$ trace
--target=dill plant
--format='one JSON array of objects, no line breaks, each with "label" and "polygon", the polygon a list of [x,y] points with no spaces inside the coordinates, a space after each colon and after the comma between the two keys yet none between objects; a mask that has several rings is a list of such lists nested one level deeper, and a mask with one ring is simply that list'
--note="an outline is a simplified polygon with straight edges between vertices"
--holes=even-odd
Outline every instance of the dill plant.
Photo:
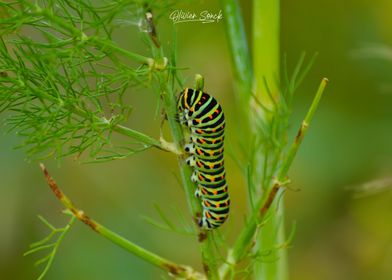
[{"label": "dill plant", "polygon": [[[176,94],[185,86],[176,64],[176,38],[168,45],[162,45],[156,23],[161,16],[167,14],[174,1],[131,0],[94,2],[77,0],[42,1],[0,2],[0,112],[5,112],[7,131],[15,131],[23,140],[21,145],[30,159],[62,158],[66,156],[86,157],[89,161],[100,162],[123,158],[150,148],[156,148],[171,152],[177,156],[181,178],[192,217],[200,215],[200,203],[194,196],[194,186],[190,179],[192,170],[185,164],[182,148],[184,141],[183,129],[177,121]],[[50,187],[72,218],[64,228],[56,228],[41,218],[52,232],[40,242],[35,243],[27,254],[49,249],[50,253],[37,263],[47,263],[39,279],[43,278],[50,266],[62,240],[77,218],[97,233],[131,253],[162,269],[176,279],[220,279],[235,278],[253,273],[256,279],[281,280],[288,278],[285,251],[290,240],[285,238],[283,231],[283,203],[277,204],[289,181],[287,173],[317,107],[327,82],[324,78],[294,141],[288,145],[287,134],[293,94],[311,66],[313,59],[304,67],[305,56],[301,57],[292,74],[288,74],[287,67],[283,67],[283,82],[280,82],[279,33],[279,1],[254,1],[254,49],[261,49],[251,62],[239,4],[237,0],[221,0],[232,58],[237,99],[243,109],[242,116],[250,132],[249,149],[240,164],[248,183],[249,209],[245,225],[233,245],[219,246],[227,249],[225,260],[221,256],[221,250],[217,250],[215,242],[225,242],[220,232],[206,232],[195,227],[189,231],[199,240],[204,274],[186,265],[177,264],[139,246],[119,235],[91,218],[74,205],[49,174],[44,165],[40,165]],[[126,101],[126,95],[144,88],[151,89],[157,98],[158,107],[168,124],[173,143],[154,138],[124,125],[132,112],[132,108]],[[132,46],[120,47],[113,33],[118,26],[136,30],[135,37],[144,42],[148,50],[144,54],[132,52]],[[259,37],[258,28],[265,30],[272,27],[268,38]],[[133,140],[125,146],[118,144],[118,136]],[[273,261],[264,262],[262,255],[269,250]],[[196,88],[203,89],[203,79],[200,75],[196,79]],[[169,221],[162,216],[167,228],[180,231]],[[56,234],[60,234],[56,242],[49,243]],[[261,19],[265,25],[257,26]],[[250,105],[252,110],[246,113]]]}]

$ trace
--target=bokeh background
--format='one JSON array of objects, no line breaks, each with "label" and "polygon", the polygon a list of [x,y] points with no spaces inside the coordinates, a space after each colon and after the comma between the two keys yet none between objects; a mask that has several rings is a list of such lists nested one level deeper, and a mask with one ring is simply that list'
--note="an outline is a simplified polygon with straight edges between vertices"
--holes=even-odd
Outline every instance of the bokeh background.
[{"label": "bokeh background", "polygon": [[[344,0],[295,1],[281,0],[281,52],[287,54],[289,68],[293,68],[303,50],[310,54],[320,52],[317,61],[296,95],[292,123],[292,135],[303,117],[321,78],[325,76],[331,81],[324,98],[290,172],[293,189],[301,190],[286,192],[287,232],[295,222],[297,227],[292,246],[289,250],[290,274],[293,280],[323,279],[348,280],[392,279],[392,115],[392,16],[392,1]],[[100,164],[82,164],[71,157],[59,162],[49,160],[45,162],[59,184],[80,208],[99,221],[139,244],[173,260],[200,268],[198,246],[193,237],[160,230],[145,221],[142,216],[159,218],[153,206],[156,202],[176,222],[178,218],[174,207],[186,212],[185,197],[176,179],[178,173],[176,159],[170,154],[153,149],[126,159]],[[45,236],[48,230],[36,218],[40,213],[55,225],[62,226],[67,222],[60,205],[48,188],[37,164],[26,161],[23,151],[13,149],[22,140],[13,134],[5,134],[5,128],[1,127],[0,154],[0,279],[34,279],[42,269],[32,266],[38,255],[22,257],[29,244]],[[184,72],[190,87],[195,72],[206,77],[206,89],[221,101],[228,119],[227,148],[235,147],[241,136],[238,129],[241,121],[236,118],[229,56],[223,22],[209,24],[193,23],[177,24],[179,65],[189,68]],[[62,244],[46,279],[160,279],[161,271],[123,251],[91,231],[84,225],[77,223]],[[145,91],[128,96],[134,109],[128,125],[155,137],[159,136],[159,119],[155,116],[156,100],[151,92]],[[245,180],[231,158],[227,154],[227,168],[233,202],[232,215],[224,229],[231,242],[242,224],[246,206]],[[117,30],[117,39],[120,45],[136,51],[145,52],[145,46],[138,41],[137,25],[133,29],[129,27]],[[220,8],[216,1],[191,1],[176,7],[198,13],[203,10],[218,12]],[[251,32],[251,1],[241,1],[248,38]],[[168,18],[162,18],[158,27],[165,42],[170,40],[172,24]]]}]

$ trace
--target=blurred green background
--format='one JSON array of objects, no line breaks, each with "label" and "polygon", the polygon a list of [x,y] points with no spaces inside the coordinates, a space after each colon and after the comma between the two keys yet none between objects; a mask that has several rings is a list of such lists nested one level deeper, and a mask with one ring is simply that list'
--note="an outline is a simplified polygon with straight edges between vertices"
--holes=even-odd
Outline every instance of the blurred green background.
[{"label": "blurred green background", "polygon": [[[342,280],[392,279],[392,198],[390,186],[392,174],[392,19],[392,1],[344,0],[294,1],[282,0],[281,5],[281,52],[287,54],[289,69],[293,68],[303,50],[310,55],[319,51],[318,59],[296,96],[292,121],[292,135],[296,132],[321,78],[325,76],[331,81],[314,120],[291,170],[292,188],[300,191],[286,191],[287,217],[287,232],[296,221],[297,229],[289,255],[291,280],[329,279]],[[201,270],[197,243],[194,238],[160,230],[144,221],[142,216],[159,217],[152,206],[156,202],[178,223],[173,206],[187,211],[185,197],[176,179],[178,173],[176,159],[170,154],[152,149],[126,159],[100,164],[84,165],[69,157],[60,163],[52,161],[45,162],[58,183],[77,205],[100,222],[141,245],[178,262],[194,265]],[[63,209],[48,188],[37,164],[26,162],[22,151],[13,149],[22,140],[13,134],[2,133],[0,139],[0,279],[34,279],[42,269],[32,266],[38,255],[22,257],[29,244],[45,236],[48,230],[36,219],[40,213],[55,225],[63,226],[67,219],[59,212]],[[209,24],[195,23],[178,24],[179,66],[190,67],[184,73],[188,78],[187,86],[192,86],[194,73],[205,75],[206,90],[221,100],[228,122],[227,151],[237,145],[242,134],[237,131],[242,121],[236,118],[229,55],[223,22]],[[160,279],[161,271],[116,247],[78,222],[61,246],[46,279]],[[241,226],[246,208],[246,195],[245,180],[230,156],[226,153],[228,177],[233,204],[230,219],[224,227],[231,243]],[[129,100],[134,109],[128,125],[155,137],[159,137],[159,119],[154,116],[156,102],[152,92],[144,91],[130,95]],[[116,32],[119,45],[144,53],[146,47],[139,42],[136,25],[133,31],[123,27]],[[218,12],[220,8],[216,1],[195,1],[174,7],[198,13],[203,10]],[[172,22],[167,18],[162,18],[158,27],[164,43],[170,40]],[[242,0],[247,33],[251,33],[251,5]]]}]

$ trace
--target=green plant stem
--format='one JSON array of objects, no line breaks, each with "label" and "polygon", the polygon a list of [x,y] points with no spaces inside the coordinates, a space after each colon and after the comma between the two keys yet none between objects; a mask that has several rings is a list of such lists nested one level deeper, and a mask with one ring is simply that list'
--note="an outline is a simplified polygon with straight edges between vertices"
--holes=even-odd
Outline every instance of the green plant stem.
[{"label": "green plant stem", "polygon": [[160,149],[164,149],[164,147],[162,146],[160,141],[147,135],[140,132],[124,126],[120,125],[115,125],[112,130],[120,134],[130,137],[143,143],[149,145],[153,146]]},{"label": "green plant stem", "polygon": [[[280,88],[280,0],[253,0],[253,62],[255,77],[255,95],[265,108],[272,109],[271,114],[257,105],[255,114],[264,118],[266,123],[270,123],[275,116],[277,108],[274,107],[274,103],[279,102]],[[256,239],[255,250],[258,254],[263,254],[263,252],[270,252],[267,257],[267,261],[260,258],[256,258],[254,266],[254,271],[255,279],[280,280],[284,280],[288,278],[288,274],[287,255],[286,248],[276,249],[276,246],[285,243],[284,222],[284,203],[283,198],[277,206],[277,211],[269,217],[268,221],[264,226]],[[261,196],[264,200],[268,199],[269,193],[273,190],[271,186],[265,185],[261,182],[269,182],[262,175],[263,165],[266,164],[264,152],[264,149],[258,149],[255,155],[254,161],[255,169],[253,181],[256,190],[253,197]],[[255,139],[258,139],[260,131],[255,130]],[[275,149],[274,156],[279,158],[279,151]],[[275,173],[274,166],[271,166],[271,174]]]},{"label": "green plant stem", "polygon": [[[175,153],[179,153],[178,152],[164,145],[158,140],[140,132],[124,126],[122,125],[117,124],[113,126],[112,130],[118,133],[128,137],[132,138],[141,142],[146,145],[153,146],[159,149]],[[75,114],[79,115],[79,116],[87,118],[89,116],[81,109],[73,106],[72,110],[73,110]],[[106,124],[107,122],[108,121],[101,118],[95,116],[94,119],[98,122],[102,122],[102,124]],[[58,100],[52,96],[48,94],[45,93],[45,97],[53,101],[54,102],[58,102]]]},{"label": "green plant stem", "polygon": [[[177,105],[175,95],[166,81],[165,77],[161,77],[161,87],[163,102],[174,143],[177,149],[183,149],[181,148],[185,142],[181,124],[176,120],[177,112]],[[201,208],[200,202],[194,195],[195,187],[194,183],[190,180],[192,173],[191,168],[186,164],[183,156],[179,156],[178,159],[182,183],[186,194],[188,205],[193,217],[196,217],[200,216]],[[218,279],[218,272],[213,250],[212,238],[210,233],[201,231],[199,234],[199,240],[201,244],[202,257],[203,261],[203,267],[207,275],[208,279]]]},{"label": "green plant stem", "polygon": [[[112,130],[118,133],[128,137],[132,138],[150,146],[153,146],[159,149],[175,153],[178,153],[178,151],[173,149],[171,149],[167,146],[163,145],[164,144],[160,141],[147,135],[140,132],[124,126],[122,125],[117,124],[113,126]],[[79,116],[87,118],[88,116],[84,111],[79,108],[75,107],[71,108],[74,110],[75,114],[79,115]],[[52,96],[48,94],[45,94],[47,98],[52,100],[54,102],[58,102],[58,100]],[[100,121],[104,124],[108,121],[98,117],[94,117],[94,118],[97,122]]]},{"label": "green plant stem", "polygon": [[[176,153],[176,151],[172,150],[165,146],[158,140],[138,131],[122,125],[118,124],[114,125],[112,129],[116,132],[125,136],[132,138],[141,142],[146,145],[153,146],[159,149],[167,151]],[[80,108],[73,106],[72,109],[76,115],[86,118],[88,117],[88,114]],[[56,98],[46,93],[42,93],[45,94],[45,98],[46,98],[54,102],[60,102]],[[98,117],[94,117],[94,119],[98,122],[103,122],[101,123],[106,125],[107,121],[103,119]]]},{"label": "green plant stem", "polygon": [[247,104],[252,93],[252,82],[253,76],[250,55],[243,21],[241,13],[241,9],[238,0],[221,0],[221,4],[225,19],[225,24],[229,47],[231,54],[231,58],[233,66],[235,82],[236,87],[239,94],[239,99],[243,100],[244,104]]},{"label": "green plant stem", "polygon": [[[154,23],[152,10],[146,13],[146,18],[150,25],[151,29],[149,36],[151,40],[150,45],[151,49],[154,50],[157,55],[156,61],[164,61],[163,67],[159,68],[161,71],[157,72],[157,77],[159,84],[164,108],[173,140],[173,150],[181,152],[177,153],[180,173],[182,184],[184,187],[188,206],[193,217],[197,224],[197,217],[200,217],[201,213],[201,204],[194,194],[196,185],[190,180],[192,173],[191,168],[186,164],[184,156],[185,154],[182,152],[185,142],[182,126],[178,121],[177,102],[176,95],[169,83],[169,76],[171,72],[165,68],[168,63],[168,59],[164,56],[161,47],[160,49],[161,44],[158,39],[157,30]],[[212,280],[219,279],[218,271],[216,261],[214,254],[214,248],[211,233],[200,230],[198,237],[200,243],[202,256],[203,267],[208,279]],[[202,90],[204,86],[204,78],[200,75],[195,75],[195,86]],[[170,62],[175,64],[175,61]]]},{"label": "green plant stem", "polygon": [[[242,230],[233,247],[229,252],[225,263],[220,267],[219,271],[221,279],[225,278],[230,270],[231,267],[234,266],[243,259],[251,248],[253,238],[258,227],[269,212],[272,204],[280,195],[284,189],[284,185],[287,184],[287,180],[286,176],[304,137],[313,118],[314,113],[318,107],[321,98],[329,79],[323,78],[304,120],[303,121],[295,139],[290,148],[279,170],[277,177],[272,184],[268,193],[259,200],[248,222],[243,230]],[[271,278],[256,278],[259,279],[265,279],[269,280]]]},{"label": "green plant stem", "polygon": [[317,108],[322,96],[325,89],[328,83],[329,82],[327,78],[323,78],[320,84],[315,96],[309,109],[303,121],[294,141],[289,150],[287,156],[280,169],[278,175],[278,180],[283,180],[287,173],[297,153],[299,147],[309,127],[309,125],[313,118],[315,112]]},{"label": "green plant stem", "polygon": [[81,210],[75,207],[71,201],[63,192],[52,178],[43,164],[39,164],[47,180],[48,184],[56,196],[65,207],[78,219],[102,236],[125,250],[166,271],[177,278],[194,279],[204,279],[203,275],[195,271],[190,267],[177,264],[153,253],[135,244],[97,222],[89,217]]},{"label": "green plant stem", "polygon": [[68,223],[64,228],[54,246],[49,256],[49,258],[46,264],[44,269],[37,279],[38,280],[39,280],[43,279],[46,274],[51,266],[51,265],[53,262],[55,256],[62,241],[74,223],[76,218],[75,216],[72,216],[71,220]]},{"label": "green plant stem", "polygon": [[276,98],[279,96],[280,84],[279,85],[280,71],[280,0],[253,0],[253,17],[252,21],[253,49],[253,64],[255,88],[255,95],[268,109],[272,102],[272,101],[268,95],[266,85],[267,84],[272,96]]}]

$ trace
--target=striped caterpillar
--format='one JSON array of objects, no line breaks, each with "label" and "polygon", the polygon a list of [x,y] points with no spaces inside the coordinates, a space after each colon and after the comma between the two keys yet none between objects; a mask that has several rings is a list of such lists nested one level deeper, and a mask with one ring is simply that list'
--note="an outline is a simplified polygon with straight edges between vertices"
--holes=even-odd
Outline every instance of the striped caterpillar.
[{"label": "striped caterpillar", "polygon": [[185,145],[185,151],[191,155],[185,160],[194,170],[191,180],[197,184],[195,194],[201,201],[203,210],[202,215],[198,222],[200,227],[208,230],[216,228],[223,224],[228,216],[230,201],[225,174],[223,153],[224,149],[224,138],[225,118],[221,107],[215,98],[202,91],[185,88],[178,98],[179,121],[190,129],[190,143]]}]

